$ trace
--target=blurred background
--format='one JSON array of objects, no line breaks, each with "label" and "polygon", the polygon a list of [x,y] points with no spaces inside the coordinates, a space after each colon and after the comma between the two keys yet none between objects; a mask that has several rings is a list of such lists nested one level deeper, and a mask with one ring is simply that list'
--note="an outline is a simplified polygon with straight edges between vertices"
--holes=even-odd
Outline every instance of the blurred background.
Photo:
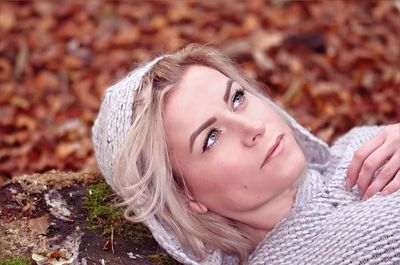
[{"label": "blurred background", "polygon": [[138,64],[164,52],[174,51],[192,42],[215,45],[233,58],[248,75],[263,83],[268,93],[291,112],[300,122],[318,136],[330,143],[354,126],[400,122],[400,1],[394,0],[328,0],[324,1],[256,0],[241,1],[237,0],[115,1],[96,0],[44,1],[13,1],[1,0],[0,5],[0,183],[12,176],[55,169],[80,171],[97,169],[91,142],[91,128],[105,89]]}]

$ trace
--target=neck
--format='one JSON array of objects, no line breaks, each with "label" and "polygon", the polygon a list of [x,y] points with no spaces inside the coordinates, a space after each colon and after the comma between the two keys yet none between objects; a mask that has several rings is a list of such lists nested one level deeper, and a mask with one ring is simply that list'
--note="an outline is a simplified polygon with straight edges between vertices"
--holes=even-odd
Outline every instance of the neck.
[{"label": "neck", "polygon": [[254,243],[254,247],[258,245],[261,240],[265,237],[267,233],[271,231],[275,226],[278,223],[286,216],[293,206],[298,188],[299,187],[295,186],[283,192],[272,200],[264,207],[254,215],[250,215],[248,219],[244,222],[238,224],[239,228],[250,236],[251,241]]}]

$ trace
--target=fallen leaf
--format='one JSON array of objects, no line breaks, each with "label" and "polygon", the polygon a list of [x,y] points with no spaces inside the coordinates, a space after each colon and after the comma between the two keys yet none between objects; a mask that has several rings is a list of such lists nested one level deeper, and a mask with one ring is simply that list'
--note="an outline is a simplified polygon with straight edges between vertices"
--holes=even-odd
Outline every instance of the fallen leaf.
[{"label": "fallen leaf", "polygon": [[34,234],[39,235],[43,234],[42,235],[46,234],[48,229],[50,226],[50,219],[48,214],[47,214],[37,218],[32,218],[28,220],[28,227]]}]

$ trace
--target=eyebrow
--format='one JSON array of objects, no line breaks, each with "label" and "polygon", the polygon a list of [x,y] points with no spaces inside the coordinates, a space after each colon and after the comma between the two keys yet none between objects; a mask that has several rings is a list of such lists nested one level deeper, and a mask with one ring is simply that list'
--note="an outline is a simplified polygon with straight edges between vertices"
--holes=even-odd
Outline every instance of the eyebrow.
[{"label": "eyebrow", "polygon": [[[196,130],[194,131],[190,137],[190,154],[192,151],[194,142],[198,135],[209,126],[217,121],[216,117],[212,117],[209,119]],[[226,89],[223,99],[226,104],[228,104],[228,100],[230,93],[233,81],[234,80],[228,79]]]},{"label": "eyebrow", "polygon": [[226,90],[224,96],[224,100],[227,104],[228,103],[228,99],[230,94],[231,86],[232,86],[233,80],[229,79],[227,82]]}]

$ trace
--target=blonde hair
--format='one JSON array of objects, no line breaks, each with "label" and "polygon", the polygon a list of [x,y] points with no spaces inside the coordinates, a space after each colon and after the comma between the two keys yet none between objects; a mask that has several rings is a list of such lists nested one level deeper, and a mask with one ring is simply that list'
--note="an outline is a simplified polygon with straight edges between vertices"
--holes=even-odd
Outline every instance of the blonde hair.
[{"label": "blonde hair", "polygon": [[132,222],[142,222],[154,216],[163,223],[167,223],[173,230],[180,243],[185,247],[190,247],[199,258],[205,258],[208,250],[220,249],[226,253],[238,255],[241,264],[245,263],[254,246],[248,234],[241,230],[235,221],[224,217],[210,211],[205,214],[197,214],[191,211],[181,195],[189,190],[183,177],[179,174],[174,174],[171,167],[169,151],[163,124],[163,109],[165,97],[172,88],[179,82],[188,66],[194,64],[207,66],[213,68],[242,85],[244,89],[257,93],[258,84],[254,81],[244,79],[242,73],[234,67],[233,62],[218,51],[210,47],[191,44],[183,49],[160,60],[144,77],[138,95],[135,96],[133,122],[117,159],[113,177],[115,184],[121,187],[121,194],[124,199],[122,205],[126,206],[125,217]]}]

